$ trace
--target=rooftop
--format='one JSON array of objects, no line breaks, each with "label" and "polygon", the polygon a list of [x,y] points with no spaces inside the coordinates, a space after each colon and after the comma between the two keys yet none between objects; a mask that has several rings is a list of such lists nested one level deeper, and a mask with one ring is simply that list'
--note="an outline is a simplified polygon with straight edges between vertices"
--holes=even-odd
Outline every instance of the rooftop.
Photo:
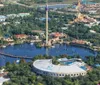
[{"label": "rooftop", "polygon": [[0,85],[4,84],[2,83],[10,80],[9,78],[0,77]]},{"label": "rooftop", "polygon": [[81,73],[81,72],[85,73],[87,71],[85,70],[84,69],[80,67],[80,63],[76,62],[68,65],[56,65],[52,64],[52,60],[50,59],[44,59],[42,60],[36,60],[33,64],[34,67],[40,70],[48,72],[57,73],[63,73],[67,74],[74,73]]},{"label": "rooftop", "polygon": [[2,15],[0,15],[0,20],[2,18],[6,19],[6,16]]}]

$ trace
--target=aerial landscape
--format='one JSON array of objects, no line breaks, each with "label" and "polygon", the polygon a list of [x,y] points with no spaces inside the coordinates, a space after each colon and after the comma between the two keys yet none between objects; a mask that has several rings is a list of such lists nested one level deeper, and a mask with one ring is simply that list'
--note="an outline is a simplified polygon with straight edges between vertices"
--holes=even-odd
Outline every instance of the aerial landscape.
[{"label": "aerial landscape", "polygon": [[0,85],[100,85],[100,0],[0,0]]}]

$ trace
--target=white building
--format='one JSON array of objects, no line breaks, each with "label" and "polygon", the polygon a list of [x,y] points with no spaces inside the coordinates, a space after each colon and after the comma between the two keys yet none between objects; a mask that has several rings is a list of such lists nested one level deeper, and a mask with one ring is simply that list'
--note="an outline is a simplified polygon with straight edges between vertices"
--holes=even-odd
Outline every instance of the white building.
[{"label": "white building", "polygon": [[1,69],[3,70],[0,70],[0,85],[3,85],[3,83],[9,81],[11,79],[9,78],[5,78],[4,76],[8,75],[6,74],[8,73],[3,71],[5,71],[5,69]]},{"label": "white building", "polygon": [[9,14],[8,13],[7,18],[13,18],[17,17],[17,14]]},{"label": "white building", "polygon": [[23,17],[30,16],[30,13],[20,13],[16,16],[19,17]]},{"label": "white building", "polygon": [[19,13],[17,14],[9,14],[8,13],[7,18],[12,18],[19,17],[23,17],[30,16],[30,13]]},{"label": "white building", "polygon": [[2,15],[0,15],[0,22],[5,22],[6,18],[6,16]]},{"label": "white building", "polygon": [[97,31],[91,30],[90,31],[90,32],[95,34],[96,32]]},{"label": "white building", "polygon": [[4,4],[0,4],[0,7],[4,7]]},{"label": "white building", "polygon": [[38,74],[46,75],[50,76],[59,77],[65,77],[67,75],[71,77],[76,77],[81,75],[82,76],[86,75],[87,71],[87,70],[82,67],[85,67],[84,63],[85,64],[84,62],[76,62],[78,61],[74,62],[73,62],[67,65],[56,65],[52,64],[52,60],[50,59],[44,59],[42,60],[38,60],[34,61],[33,66],[33,70]]},{"label": "white building", "polygon": [[98,11],[96,10],[92,10],[88,11],[90,14],[94,14]]},{"label": "white building", "polygon": [[11,79],[9,78],[0,77],[0,85],[3,85],[3,83],[9,81]]}]

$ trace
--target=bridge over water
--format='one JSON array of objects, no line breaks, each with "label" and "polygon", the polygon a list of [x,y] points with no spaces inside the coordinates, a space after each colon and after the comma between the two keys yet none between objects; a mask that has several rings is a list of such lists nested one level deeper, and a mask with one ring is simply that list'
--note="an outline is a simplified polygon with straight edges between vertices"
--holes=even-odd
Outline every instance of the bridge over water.
[{"label": "bridge over water", "polygon": [[10,54],[2,52],[0,52],[0,55],[5,55],[3,56],[14,58],[27,59],[32,60],[33,58],[32,57],[22,56],[17,56]]}]

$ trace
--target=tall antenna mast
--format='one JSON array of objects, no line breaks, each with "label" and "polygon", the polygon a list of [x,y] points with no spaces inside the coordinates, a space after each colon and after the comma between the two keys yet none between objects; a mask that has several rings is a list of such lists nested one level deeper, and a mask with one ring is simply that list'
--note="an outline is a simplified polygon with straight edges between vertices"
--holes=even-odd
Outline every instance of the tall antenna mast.
[{"label": "tall antenna mast", "polygon": [[46,46],[48,46],[48,0],[46,0]]}]

